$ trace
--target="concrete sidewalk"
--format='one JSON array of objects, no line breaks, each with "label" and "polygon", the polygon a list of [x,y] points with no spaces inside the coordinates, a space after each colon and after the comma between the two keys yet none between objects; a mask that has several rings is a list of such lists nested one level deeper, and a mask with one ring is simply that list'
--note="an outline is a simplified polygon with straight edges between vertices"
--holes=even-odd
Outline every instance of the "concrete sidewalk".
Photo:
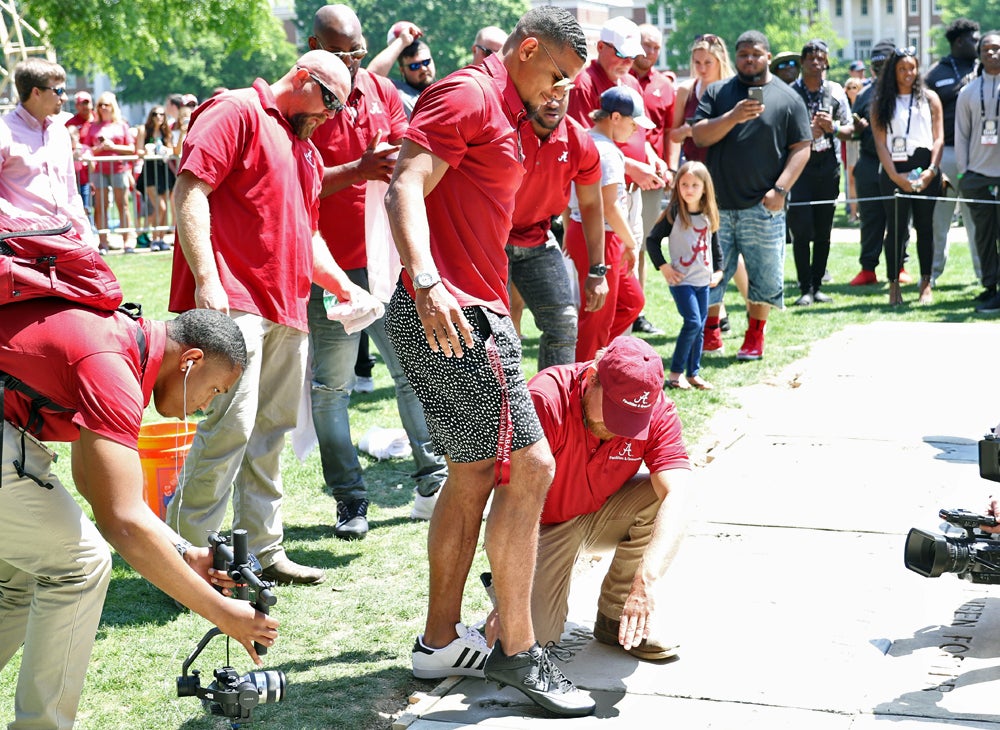
[{"label": "concrete sidewalk", "polygon": [[689,536],[670,571],[660,607],[664,636],[682,644],[679,659],[662,663],[641,662],[590,639],[602,566],[581,567],[569,605],[572,625],[562,641],[576,653],[563,667],[571,678],[598,700],[595,717],[571,720],[549,718],[514,690],[471,679],[447,681],[412,705],[395,726],[419,730],[446,730],[457,727],[520,728],[773,728],[864,730],[876,725],[908,730],[929,724],[996,729],[1000,723],[1000,641],[1000,592],[954,578],[924,579],[903,568],[903,543],[911,525],[936,531],[939,507],[981,510],[997,485],[978,478],[976,441],[1000,419],[1000,326],[993,324],[920,324],[891,322],[851,327],[814,346],[811,353],[772,381],[738,391],[739,410],[728,411],[713,422],[714,445],[699,476]]}]

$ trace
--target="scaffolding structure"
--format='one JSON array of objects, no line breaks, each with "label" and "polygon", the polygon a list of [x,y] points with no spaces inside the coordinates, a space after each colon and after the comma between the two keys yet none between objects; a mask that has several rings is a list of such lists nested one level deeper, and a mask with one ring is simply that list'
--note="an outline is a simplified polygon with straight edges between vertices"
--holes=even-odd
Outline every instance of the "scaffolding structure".
[{"label": "scaffolding structure", "polygon": [[16,105],[17,96],[13,81],[13,69],[20,62],[32,56],[42,56],[53,62],[57,61],[55,51],[44,42],[45,20],[38,20],[39,28],[34,27],[25,18],[23,13],[18,7],[16,0],[0,0],[0,41],[3,47],[4,61],[0,71],[0,110],[6,110]]}]

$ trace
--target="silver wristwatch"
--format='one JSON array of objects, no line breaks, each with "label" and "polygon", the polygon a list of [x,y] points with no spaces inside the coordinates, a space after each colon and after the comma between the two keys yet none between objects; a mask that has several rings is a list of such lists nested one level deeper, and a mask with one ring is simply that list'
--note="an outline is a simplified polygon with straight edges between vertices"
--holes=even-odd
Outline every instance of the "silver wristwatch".
[{"label": "silver wristwatch", "polygon": [[441,281],[438,272],[421,272],[416,274],[412,278],[413,284],[415,289],[429,289]]}]

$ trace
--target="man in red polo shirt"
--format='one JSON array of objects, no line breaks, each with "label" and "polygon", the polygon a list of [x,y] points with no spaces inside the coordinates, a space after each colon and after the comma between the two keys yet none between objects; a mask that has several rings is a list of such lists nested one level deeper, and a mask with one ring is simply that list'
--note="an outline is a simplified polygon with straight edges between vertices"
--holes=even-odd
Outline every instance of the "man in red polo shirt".
[{"label": "man in red polo shirt", "polygon": [[[603,92],[615,85],[625,85],[642,94],[639,82],[629,73],[636,58],[646,54],[640,40],[640,31],[635,23],[623,17],[615,17],[608,20],[602,27],[597,47],[598,54],[576,80],[576,86],[570,99],[568,115],[588,129],[594,125],[589,113],[601,107],[600,97]],[[626,182],[628,194],[628,220],[635,242],[644,241],[642,210],[643,190],[660,191],[671,182],[667,165],[649,143],[644,129],[638,127],[629,139],[619,145],[625,156]],[[635,250],[636,260],[643,258]]]},{"label": "man in red polo shirt", "polygon": [[186,462],[183,498],[171,500],[167,518],[187,540],[203,545],[208,531],[221,527],[230,495],[234,494],[234,526],[248,529],[251,551],[258,555],[266,578],[281,583],[318,583],[325,577],[321,570],[296,564],[286,556],[282,542],[280,457],[286,433],[295,427],[308,347],[306,306],[312,280],[334,293],[341,301],[364,300],[371,297],[346,278],[320,237],[315,236],[322,168],[319,152],[309,139],[318,126],[342,109],[350,88],[349,70],[337,57],[324,51],[310,51],[283,77],[271,85],[259,78],[252,88],[225,92],[209,99],[192,114],[175,191],[178,222],[170,301],[172,312],[203,307],[229,313],[239,325],[249,346],[250,362],[237,387],[217,400],[200,424]]},{"label": "man in red polo shirt", "polygon": [[[233,387],[248,361],[242,334],[232,321],[217,312],[191,311],[170,322],[138,321],[118,312],[102,312],[59,299],[43,298],[3,306],[0,318],[0,361],[3,455],[0,472],[0,669],[23,647],[11,727],[54,730],[73,726],[111,574],[110,544],[138,572],[171,597],[194,610],[244,645],[251,657],[260,665],[252,641],[271,646],[277,636],[277,620],[256,612],[248,602],[225,599],[209,585],[233,586],[223,571],[213,571],[210,550],[190,547],[142,502],[142,473],[137,444],[144,408],[152,398],[159,415],[183,419]],[[91,505],[96,528],[51,468],[56,456],[43,442],[72,442],[72,474],[77,491]],[[35,397],[46,398],[59,409],[32,410]]]},{"label": "man in red polo shirt", "polygon": [[558,641],[564,630],[573,564],[582,551],[615,548],[599,597],[594,636],[599,642],[615,645],[642,659],[663,659],[674,655],[676,649],[649,638],[656,614],[657,585],[678,551],[684,532],[684,503],[689,489],[690,466],[675,405],[663,394],[664,372],[661,358],[646,342],[634,337],[618,336],[594,361],[546,369],[533,378],[528,387],[556,462],[556,473],[542,512],[532,604],[533,626],[540,642]]},{"label": "man in red polo shirt", "polygon": [[[670,140],[669,133],[673,123],[675,92],[671,79],[654,67],[658,62],[662,46],[662,32],[651,24],[638,25],[641,43],[644,53],[634,59],[629,73],[638,81],[644,101],[646,115],[657,125],[646,133],[646,138],[656,156],[665,161],[670,159]],[[641,250],[637,257],[637,274],[640,284],[644,288],[646,280],[646,269],[645,240],[660,214],[664,193],[660,188],[642,189],[642,236],[637,242]],[[633,331],[648,334],[661,334],[663,333],[641,314],[633,326]]]},{"label": "man in red polo shirt", "polygon": [[[564,9],[543,5],[525,13],[499,52],[428,87],[417,102],[386,199],[393,235],[405,269],[386,314],[386,329],[412,386],[421,400],[436,449],[447,456],[449,475],[429,525],[428,548],[430,568],[429,605],[424,634],[417,637],[412,655],[414,675],[426,678],[471,674],[514,687],[551,712],[571,717],[592,713],[595,702],[566,679],[533,635],[529,607],[538,518],[553,471],[552,459],[533,408],[520,365],[521,348],[508,311],[506,243],[517,189],[523,175],[521,133],[530,133],[524,122],[537,106],[564,96],[586,57],[586,39],[577,21]],[[486,542],[502,624],[501,633],[491,653],[482,636],[461,623],[462,596],[476,548],[484,509],[491,492],[494,500],[486,526]],[[501,466],[510,460],[510,482],[501,485]]]},{"label": "man in red polo shirt", "polygon": [[[391,241],[366,241],[366,193],[369,181],[388,182],[407,122],[394,84],[359,67],[365,52],[361,23],[354,12],[345,5],[326,5],[316,12],[309,47],[331,52],[347,64],[352,78],[352,90],[346,102],[352,114],[338,115],[321,126],[311,138],[320,151],[326,169],[319,213],[319,231],[335,260],[355,284],[369,292],[379,285],[389,293],[396,281],[389,281],[390,271],[369,270],[366,245],[390,247]],[[325,483],[338,502],[335,536],[342,539],[362,539],[368,531],[367,513],[368,501],[361,466],[352,441],[348,411],[355,376],[354,368],[362,332],[348,334],[341,323],[327,318],[321,286],[313,285],[308,307],[310,343],[313,355],[312,414],[319,445]],[[365,328],[394,381],[399,416],[409,437],[415,464],[415,516],[429,517],[446,474],[444,459],[433,453],[423,411],[386,336],[382,317]],[[372,276],[382,276],[384,281],[369,281]]]},{"label": "man in red polo shirt", "polygon": [[538,369],[575,362],[579,302],[574,296],[562,252],[551,231],[551,219],[565,211],[570,198],[571,186],[575,185],[592,275],[588,276],[582,298],[586,311],[596,311],[603,306],[608,290],[605,274],[603,204],[601,196],[601,158],[593,140],[575,120],[566,117],[568,96],[539,106],[529,120],[534,133],[522,135],[525,175],[516,196],[511,230],[506,249],[510,264],[510,276],[531,312],[540,331]]}]

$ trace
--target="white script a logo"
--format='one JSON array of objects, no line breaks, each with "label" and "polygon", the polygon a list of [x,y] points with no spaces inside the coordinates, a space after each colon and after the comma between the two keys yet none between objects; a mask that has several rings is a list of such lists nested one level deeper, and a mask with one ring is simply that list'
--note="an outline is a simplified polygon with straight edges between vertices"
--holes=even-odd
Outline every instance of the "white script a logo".
[{"label": "white script a logo", "polygon": [[637,408],[649,408],[651,405],[648,400],[650,393],[649,391],[645,391],[641,396],[632,401],[623,398],[622,401],[625,405],[631,406]]},{"label": "white script a logo", "polygon": [[568,151],[564,150],[557,159],[557,162],[564,163],[568,162]]}]

